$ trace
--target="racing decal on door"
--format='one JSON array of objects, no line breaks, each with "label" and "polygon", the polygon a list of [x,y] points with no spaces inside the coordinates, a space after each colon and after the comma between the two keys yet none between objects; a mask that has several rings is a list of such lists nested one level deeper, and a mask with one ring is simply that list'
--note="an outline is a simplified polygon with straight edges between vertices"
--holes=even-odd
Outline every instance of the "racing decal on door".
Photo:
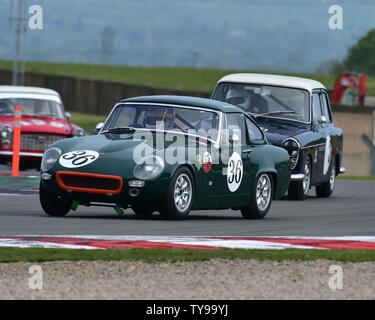
[{"label": "racing decal on door", "polygon": [[59,160],[60,165],[67,168],[76,168],[80,167],[85,166],[93,162],[99,157],[99,153],[95,151],[89,150],[76,150],[78,151],[74,151],[66,153],[61,156]]},{"label": "racing decal on door", "polygon": [[241,157],[237,152],[233,153],[229,160],[227,170],[227,183],[228,187],[231,192],[235,192],[239,187],[241,183],[243,175],[243,163]]},{"label": "racing decal on door", "polygon": [[332,152],[331,147],[331,138],[328,134],[327,136],[325,148],[324,162],[323,169],[323,174],[326,175],[328,171],[331,160],[331,156]]},{"label": "racing decal on door", "polygon": [[211,170],[212,164],[212,158],[210,153],[206,151],[204,154],[203,159],[203,168],[206,173],[207,173]]}]

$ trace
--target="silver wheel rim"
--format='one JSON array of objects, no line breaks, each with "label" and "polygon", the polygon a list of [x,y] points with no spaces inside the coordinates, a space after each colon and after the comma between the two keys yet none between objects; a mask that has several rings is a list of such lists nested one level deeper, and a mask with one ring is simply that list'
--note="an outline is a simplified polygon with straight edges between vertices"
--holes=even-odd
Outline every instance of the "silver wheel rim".
[{"label": "silver wheel rim", "polygon": [[266,174],[262,174],[258,180],[256,188],[256,198],[257,206],[260,211],[264,211],[268,206],[271,200],[272,188],[271,182],[269,176]]},{"label": "silver wheel rim", "polygon": [[330,190],[333,191],[335,183],[335,175],[336,177],[335,172],[336,174],[335,166],[335,162],[334,164],[333,162],[332,167],[330,178]]},{"label": "silver wheel rim", "polygon": [[310,166],[308,161],[307,161],[304,167],[304,174],[305,176],[303,182],[303,187],[304,195],[307,195],[309,191],[310,187]]},{"label": "silver wheel rim", "polygon": [[175,183],[174,188],[174,199],[176,207],[179,212],[184,212],[189,207],[192,197],[192,186],[191,181],[187,174],[183,174],[185,173],[179,175]]}]

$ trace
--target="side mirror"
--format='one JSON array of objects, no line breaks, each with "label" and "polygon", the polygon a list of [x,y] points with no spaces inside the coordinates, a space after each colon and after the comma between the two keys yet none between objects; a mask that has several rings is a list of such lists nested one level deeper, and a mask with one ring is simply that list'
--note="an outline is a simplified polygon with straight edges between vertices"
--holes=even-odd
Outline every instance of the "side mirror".
[{"label": "side mirror", "polygon": [[71,117],[71,113],[67,112],[65,114],[67,119],[70,119]]},{"label": "side mirror", "polygon": [[320,125],[324,125],[325,124],[327,120],[325,116],[321,115],[323,116],[321,116],[318,118],[318,122]]},{"label": "side mirror", "polygon": [[96,126],[96,132],[99,133],[102,128],[104,124],[103,122],[99,122]]}]

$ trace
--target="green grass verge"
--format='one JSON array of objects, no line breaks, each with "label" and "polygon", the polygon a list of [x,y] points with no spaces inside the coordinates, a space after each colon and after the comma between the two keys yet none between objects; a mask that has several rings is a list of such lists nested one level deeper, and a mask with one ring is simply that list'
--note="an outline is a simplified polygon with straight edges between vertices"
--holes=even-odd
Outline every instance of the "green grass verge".
[{"label": "green grass verge", "polygon": [[205,261],[213,259],[246,259],[269,260],[288,260],[309,261],[319,259],[325,259],[346,262],[354,262],[375,261],[375,250],[317,250],[313,249],[309,250],[301,249],[267,250],[223,249],[225,250],[203,250],[181,249],[120,249],[98,250],[64,249],[24,248],[0,248],[0,262],[4,263],[15,262],[35,262],[58,261],[64,260],[73,261],[92,261],[96,260],[107,261],[138,261],[151,262],[166,261],[170,262],[185,261]]},{"label": "green grass verge", "polygon": [[[251,72],[274,73],[311,78],[321,82],[328,88],[333,87],[336,77],[333,75],[325,75],[302,73],[268,72],[249,70],[233,70],[211,69],[184,68],[172,67],[138,67],[101,65],[70,63],[58,63],[36,62],[26,62],[26,70],[31,71],[50,74],[73,76],[83,78],[96,79],[120,82],[132,84],[144,85],[161,88],[186,90],[191,91],[201,91],[210,93],[213,89],[220,78],[227,74],[241,72]],[[375,77],[368,77],[368,95],[375,95]],[[0,60],[0,69],[12,70],[13,66],[13,62],[8,60]]]},{"label": "green grass verge", "polygon": [[370,181],[375,180],[375,176],[338,176],[337,179],[340,180],[357,180]]},{"label": "green grass verge", "polygon": [[70,122],[77,125],[81,127],[89,134],[94,134],[96,125],[100,122],[104,122],[106,118],[106,116],[102,116],[87,114],[76,112],[70,112],[72,116],[70,120]]}]

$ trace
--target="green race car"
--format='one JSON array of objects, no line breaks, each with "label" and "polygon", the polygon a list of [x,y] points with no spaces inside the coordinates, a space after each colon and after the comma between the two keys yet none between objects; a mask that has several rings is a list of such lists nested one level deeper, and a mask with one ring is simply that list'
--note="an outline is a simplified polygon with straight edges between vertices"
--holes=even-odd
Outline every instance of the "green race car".
[{"label": "green race car", "polygon": [[122,214],[123,210],[130,207],[138,216],[149,216],[158,211],[165,219],[185,219],[191,210],[226,209],[241,210],[243,218],[262,219],[269,210],[273,199],[280,199],[288,189],[291,173],[291,166],[288,153],[282,148],[270,145],[267,141],[262,131],[246,113],[239,108],[230,104],[208,99],[177,96],[150,96],[126,99],[116,104],[104,123],[97,124],[97,135],[73,138],[59,141],[50,146],[44,153],[41,168],[40,199],[43,210],[50,216],[63,216],[79,205],[92,206],[112,206],[118,214]]}]

